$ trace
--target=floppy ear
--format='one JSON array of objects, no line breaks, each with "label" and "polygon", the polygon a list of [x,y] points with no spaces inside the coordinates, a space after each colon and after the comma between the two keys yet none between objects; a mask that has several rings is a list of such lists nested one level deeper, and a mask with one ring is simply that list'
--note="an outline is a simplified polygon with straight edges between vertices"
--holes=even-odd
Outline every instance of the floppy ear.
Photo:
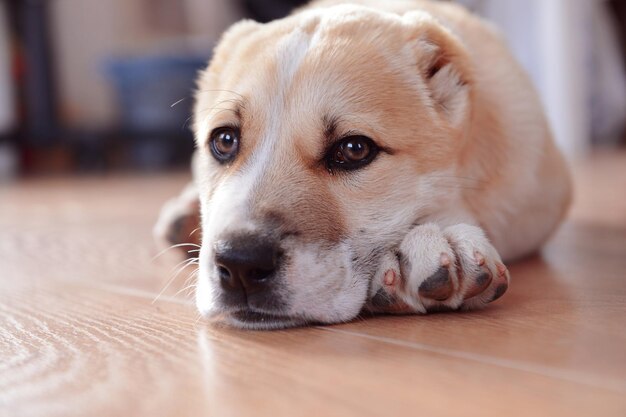
[{"label": "floppy ear", "polygon": [[228,30],[224,32],[213,52],[213,57],[206,72],[219,72],[224,64],[230,56],[232,51],[238,47],[241,43],[258,29],[264,25],[249,19],[244,19],[232,25]]},{"label": "floppy ear", "polygon": [[457,37],[431,16],[423,12],[416,11],[407,13],[402,17],[409,29],[408,45],[415,59],[417,69],[425,83],[434,106],[438,113],[454,127],[459,127],[469,113],[471,85],[471,72],[470,61],[465,48]]},{"label": "floppy ear", "polygon": [[207,68],[199,72],[196,82],[196,89],[194,95],[194,105],[193,130],[197,132],[199,130],[197,114],[203,109],[210,107],[209,104],[215,102],[215,98],[219,95],[222,73],[227,65],[234,50],[239,47],[245,46],[246,40],[254,34],[263,24],[247,19],[234,24],[223,34],[220,40],[214,49],[212,57]]}]

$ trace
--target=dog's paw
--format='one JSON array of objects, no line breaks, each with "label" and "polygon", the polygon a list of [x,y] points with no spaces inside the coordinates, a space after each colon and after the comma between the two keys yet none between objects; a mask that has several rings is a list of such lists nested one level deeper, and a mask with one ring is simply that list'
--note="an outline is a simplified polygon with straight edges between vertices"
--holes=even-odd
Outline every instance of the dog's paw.
[{"label": "dog's paw", "polygon": [[501,297],[508,288],[510,276],[498,253],[488,240],[481,228],[465,224],[461,224],[442,229],[434,224],[426,224],[413,228],[402,242],[399,249],[399,271],[389,270],[385,272],[387,278],[397,273],[400,279],[392,280],[383,278],[383,286],[388,292],[417,311],[424,313],[432,311],[466,308],[479,308]]},{"label": "dog's paw", "polygon": [[168,201],[162,208],[158,219],[153,229],[153,233],[154,237],[160,245],[165,247],[173,245],[180,245],[184,252],[188,252],[189,247],[183,247],[184,245],[199,244],[199,234],[197,231],[200,222],[199,211],[199,203],[195,189],[191,184],[178,196]]}]

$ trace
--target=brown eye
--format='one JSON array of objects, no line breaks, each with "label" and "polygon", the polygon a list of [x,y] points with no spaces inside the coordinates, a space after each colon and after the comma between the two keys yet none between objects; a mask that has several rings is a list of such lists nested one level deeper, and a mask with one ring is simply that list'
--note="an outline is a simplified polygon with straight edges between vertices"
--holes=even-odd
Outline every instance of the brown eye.
[{"label": "brown eye", "polygon": [[219,162],[224,163],[232,161],[237,155],[239,148],[239,130],[232,127],[222,127],[214,130],[211,133],[209,146],[213,155]]},{"label": "brown eye", "polygon": [[370,163],[375,158],[378,153],[379,149],[375,143],[369,137],[358,135],[347,137],[334,144],[326,158],[327,167],[330,169],[337,168],[347,170],[351,170],[360,168]]}]

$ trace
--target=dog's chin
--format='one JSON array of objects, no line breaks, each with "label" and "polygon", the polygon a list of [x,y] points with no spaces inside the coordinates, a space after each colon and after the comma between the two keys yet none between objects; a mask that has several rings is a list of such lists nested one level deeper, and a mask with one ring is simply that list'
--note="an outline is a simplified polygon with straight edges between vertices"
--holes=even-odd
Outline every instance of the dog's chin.
[{"label": "dog's chin", "polygon": [[226,313],[224,319],[226,323],[234,327],[252,330],[274,330],[304,326],[312,323],[302,318],[296,318],[283,315],[247,310],[238,310],[238,311]]}]

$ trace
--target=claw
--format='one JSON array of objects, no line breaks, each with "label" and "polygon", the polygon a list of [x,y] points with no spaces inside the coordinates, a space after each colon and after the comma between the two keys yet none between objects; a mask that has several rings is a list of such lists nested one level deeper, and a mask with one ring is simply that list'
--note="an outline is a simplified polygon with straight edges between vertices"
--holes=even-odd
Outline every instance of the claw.
[{"label": "claw", "polygon": [[480,252],[476,251],[474,253],[474,257],[476,261],[479,266],[483,266],[485,263],[485,259],[483,255]]},{"label": "claw", "polygon": [[395,282],[396,276],[395,271],[392,269],[391,269],[387,271],[386,272],[384,276],[384,284],[388,286],[392,286]]},{"label": "claw", "polygon": [[440,259],[440,263],[443,267],[447,268],[450,266],[451,262],[449,255],[445,253],[442,253]]}]

